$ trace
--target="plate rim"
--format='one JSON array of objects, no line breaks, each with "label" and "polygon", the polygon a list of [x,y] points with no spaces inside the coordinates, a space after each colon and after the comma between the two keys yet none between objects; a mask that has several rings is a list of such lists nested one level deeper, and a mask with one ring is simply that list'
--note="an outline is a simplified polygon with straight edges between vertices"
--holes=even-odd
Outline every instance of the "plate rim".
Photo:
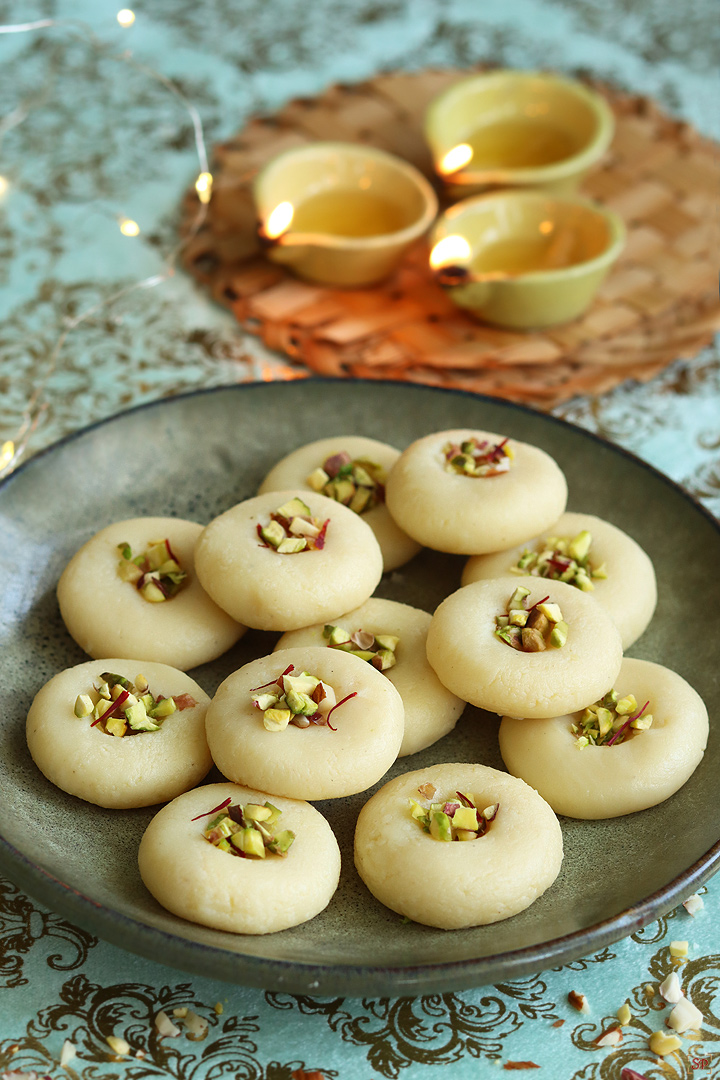
[{"label": "plate rim", "polygon": [[[666,884],[614,915],[559,937],[487,956],[395,966],[342,964],[275,959],[227,950],[146,924],[90,897],[32,861],[0,833],[0,868],[10,881],[47,906],[113,944],[151,960],[201,976],[269,990],[354,995],[373,993],[400,995],[403,991],[438,992],[472,988],[562,965],[632,934],[675,907],[720,869],[720,837],[701,857]],[[314,384],[386,386],[433,394],[441,393],[515,411],[557,424],[641,466],[686,501],[720,534],[720,521],[682,485],[633,452],[573,422],[520,403],[450,387],[438,387],[395,380],[373,380],[308,376]],[[200,396],[233,394],[262,387],[293,387],[304,379],[255,381],[198,388],[168,397],[142,402],[73,431],[38,451],[0,481],[0,497],[17,476],[41,464],[48,456],[98,430],[141,411],[171,406]]]}]

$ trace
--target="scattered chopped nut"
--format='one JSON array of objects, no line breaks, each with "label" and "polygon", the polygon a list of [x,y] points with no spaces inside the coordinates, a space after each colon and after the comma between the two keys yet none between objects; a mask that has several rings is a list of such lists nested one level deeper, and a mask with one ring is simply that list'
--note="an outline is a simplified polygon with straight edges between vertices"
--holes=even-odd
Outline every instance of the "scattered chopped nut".
[{"label": "scattered chopped nut", "polygon": [[188,1007],[177,1007],[173,1009],[173,1016],[180,1018],[186,1017],[188,1012]]},{"label": "scattered chopped nut", "polygon": [[180,1028],[173,1024],[165,1012],[162,1010],[155,1015],[155,1026],[161,1037],[176,1037],[180,1035]]},{"label": "scattered chopped nut", "polygon": [[106,1041],[113,1053],[120,1056],[125,1056],[129,1054],[131,1048],[128,1042],[124,1038],[111,1035],[107,1037]]},{"label": "scattered chopped nut", "polygon": [[[499,803],[495,803],[483,810],[466,794],[457,791],[452,795],[426,806],[412,798],[407,799],[411,816],[422,830],[438,841],[473,841],[483,836],[499,811]],[[434,787],[428,783],[418,788],[419,795],[429,788],[436,795]]]},{"label": "scattered chopped nut", "polygon": [[704,902],[698,894],[693,894],[683,902],[683,906],[690,915],[694,916],[696,912],[704,907]]},{"label": "scattered chopped nut", "polygon": [[589,1004],[585,995],[571,990],[568,994],[568,1001],[576,1010],[584,1014],[590,1014],[590,1009]]},{"label": "scattered chopped nut", "polygon": [[152,542],[142,554],[134,555],[129,544],[125,542],[116,545],[121,555],[117,570],[121,579],[134,585],[146,601],[154,603],[171,600],[187,582],[187,574],[182,568],[167,539]]},{"label": "scattered chopped nut", "polygon": [[644,992],[646,997],[650,1000],[655,996],[655,988],[653,984],[647,983],[644,987]]},{"label": "scattered chopped nut", "polygon": [[269,524],[265,525],[258,523],[256,527],[257,535],[264,546],[281,554],[289,554],[322,549],[324,545],[329,519],[324,522],[312,517],[311,510],[303,500],[298,497],[294,497],[270,514]]},{"label": "scattered chopped nut", "polygon": [[222,1003],[218,1001],[214,1006],[214,1010],[217,1015],[222,1015],[223,1011],[223,1007]]},{"label": "scattered chopped nut", "polygon": [[522,1070],[540,1068],[539,1065],[531,1061],[509,1061],[503,1064],[503,1068],[507,1070]]},{"label": "scattered chopped nut", "polygon": [[611,1028],[602,1033],[595,1041],[595,1045],[600,1046],[614,1046],[619,1044],[623,1040],[623,1035],[620,1027],[611,1027]]},{"label": "scattered chopped nut", "polygon": [[70,1061],[74,1059],[77,1055],[76,1048],[72,1042],[66,1039],[63,1043],[61,1051],[60,1061],[59,1063],[62,1068],[66,1067]]},{"label": "scattered chopped nut", "polygon": [[346,505],[357,514],[364,513],[385,500],[385,490],[386,474],[382,466],[365,458],[352,459],[346,451],[341,451],[325,459],[322,467],[316,468],[306,479],[307,485],[313,490]]},{"label": "scattered chopped nut", "polygon": [[681,1033],[687,1030],[700,1031],[703,1021],[703,1016],[699,1009],[690,1001],[686,998],[682,997],[675,1006],[671,1012],[667,1020],[668,1026],[677,1032]]},{"label": "scattered chopped nut", "polygon": [[209,1025],[208,1020],[191,1010],[188,1009],[186,1019],[187,1037],[194,1041],[200,1041],[206,1037]]},{"label": "scattered chopped nut", "polygon": [[400,640],[396,635],[386,634],[378,634],[360,629],[351,633],[336,625],[328,624],[323,627],[323,636],[327,641],[329,647],[346,652],[369,663],[381,671],[386,671],[397,663],[395,652]]},{"label": "scattered chopped nut", "polygon": [[668,1035],[661,1031],[656,1031],[649,1037],[649,1046],[652,1051],[662,1057],[666,1056],[681,1048],[683,1043],[675,1035]]},{"label": "scattered chopped nut", "polygon": [[685,959],[688,955],[688,941],[671,941],[669,947],[670,954],[673,959]]},{"label": "scattered chopped nut", "polygon": [[560,606],[554,603],[547,603],[549,595],[528,608],[526,605],[531,591],[523,586],[518,586],[507,602],[505,614],[496,616],[494,633],[499,639],[516,650],[528,652],[537,652],[552,648],[561,648],[566,644],[568,635],[568,625],[563,620]]},{"label": "scattered chopped nut", "polygon": [[683,996],[683,992],[677,972],[673,971],[666,978],[659,986],[659,991],[662,997],[667,1001],[674,1004],[680,1000]]},{"label": "scattered chopped nut", "polygon": [[508,472],[515,455],[507,437],[494,446],[487,440],[482,440],[472,437],[460,444],[449,442],[442,447],[445,471],[472,477],[489,477]]},{"label": "scattered chopped nut", "polygon": [[550,1025],[554,1028],[558,1028],[564,1025],[565,1021],[564,1019],[559,1019],[555,1021],[554,1021],[552,1025]]},{"label": "scattered chopped nut", "polygon": [[632,1018],[632,1014],[628,1003],[626,1001],[618,1010],[616,1015],[619,1022],[622,1026],[629,1024]]}]

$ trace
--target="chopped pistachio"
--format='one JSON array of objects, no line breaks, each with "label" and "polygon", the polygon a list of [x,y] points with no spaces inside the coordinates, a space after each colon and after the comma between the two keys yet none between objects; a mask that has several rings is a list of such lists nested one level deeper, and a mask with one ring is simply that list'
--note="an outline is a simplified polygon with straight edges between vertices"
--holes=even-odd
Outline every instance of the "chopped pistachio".
[{"label": "chopped pistachio", "polygon": [[270,521],[266,524],[257,524],[256,528],[258,536],[265,546],[283,555],[323,549],[325,541],[325,536],[329,520],[321,522],[311,516],[311,510],[303,500],[298,497],[294,497],[270,514]]},{"label": "chopped pistachio", "polygon": [[397,663],[395,652],[399,644],[399,639],[396,635],[384,634],[375,635],[371,632],[360,630],[349,632],[339,626],[328,624],[323,627],[323,636],[328,642],[328,646],[345,651],[358,658],[367,661],[382,672],[387,671]]},{"label": "chopped pistachio", "polygon": [[594,579],[606,579],[608,575],[605,564],[594,566],[590,560],[592,537],[588,530],[583,530],[574,537],[547,537],[538,543],[535,550],[525,548],[514,565],[509,568],[512,572],[565,581],[584,591],[594,591]]},{"label": "chopped pistachio", "polygon": [[92,699],[89,695],[85,694],[86,695],[78,695],[75,702],[74,711],[76,717],[81,718],[87,717],[93,712],[94,706]]},{"label": "chopped pistachio", "polygon": [[177,706],[173,697],[168,697],[160,700],[155,703],[148,712],[154,719],[163,718],[173,714],[177,710]]},{"label": "chopped pistachio", "polygon": [[496,615],[495,620],[495,635],[501,640],[515,649],[526,652],[537,652],[544,651],[548,648],[561,648],[566,644],[568,633],[568,626],[562,619],[562,613],[558,604],[547,603],[547,597],[530,607],[526,605],[531,591],[523,586],[517,586],[507,603],[506,614]]},{"label": "chopped pistachio", "polygon": [[[603,698],[576,715],[570,729],[577,739],[578,746],[595,745],[612,746],[620,743],[640,731],[647,730],[652,724],[653,719],[651,714],[645,714],[648,703],[638,711],[635,697],[631,694],[621,699],[615,690],[610,690]],[[628,708],[632,703],[635,707],[636,715],[618,712],[619,707]],[[556,630],[561,626],[557,623]]]},{"label": "chopped pistachio", "polygon": [[[457,792],[447,799],[424,805],[415,798],[408,798],[410,814],[420,827],[434,839],[444,842],[461,841],[465,842],[483,836],[498,811],[499,804],[493,804],[484,811],[466,795]],[[424,785],[417,791],[427,800],[434,798],[437,793],[430,785]]]},{"label": "chopped pistachio", "polygon": [[371,509],[380,502],[384,502],[386,474],[382,466],[365,458],[352,459],[346,452],[342,451],[326,459],[322,467],[318,467],[306,478],[306,482],[312,489],[346,505],[356,513],[361,514]]},{"label": "chopped pistachio", "polygon": [[306,479],[306,482],[309,487],[316,492],[319,493],[323,491],[323,489],[330,479],[329,475],[321,467],[317,467]]},{"label": "chopped pistachio", "polygon": [[174,697],[156,699],[149,691],[147,680],[142,676],[138,676],[136,684],[131,683],[127,678],[111,672],[103,672],[99,684],[92,688],[98,699],[89,694],[80,696],[84,701],[84,709],[91,708],[84,716],[93,716],[93,727],[98,727],[103,733],[118,737],[123,737],[141,732],[158,730],[164,718],[181,708],[191,707],[197,704],[188,694],[178,695],[179,707]]},{"label": "chopped pistachio", "polygon": [[276,514],[289,520],[296,516],[304,516],[311,517],[312,513],[310,508],[303,500],[298,497],[294,497],[277,509]]},{"label": "chopped pistachio", "polygon": [[289,724],[293,714],[289,708],[272,708],[265,710],[263,716],[263,724],[267,731],[280,731],[285,729]]},{"label": "chopped pistachio", "polygon": [[508,602],[507,609],[508,613],[512,612],[515,609],[525,609],[525,600],[530,595],[530,591],[528,588],[519,586],[514,591]]},{"label": "chopped pistachio", "polygon": [[145,600],[152,603],[159,603],[172,599],[187,581],[187,575],[173,554],[168,539],[151,542],[142,554],[134,556],[129,545],[125,543],[117,545],[122,557],[118,565],[118,574],[124,581],[134,584]]},{"label": "chopped pistachio", "polygon": [[240,857],[265,859],[269,852],[280,855],[286,855],[296,835],[288,829],[276,834],[274,827],[281,815],[280,811],[267,801],[264,806],[251,803],[244,805],[239,804],[224,806],[220,813],[203,829],[203,835],[208,841],[221,850]]},{"label": "chopped pistachio", "polygon": [[537,610],[551,622],[556,624],[562,622],[562,613],[558,604],[554,603],[540,602],[537,606]]},{"label": "chopped pistachio", "polygon": [[282,541],[286,538],[285,528],[276,520],[272,520],[269,524],[261,528],[260,535],[265,542],[273,547],[277,548]]},{"label": "chopped pistachio", "polygon": [[460,444],[449,442],[442,447],[445,471],[475,478],[496,476],[508,471],[514,458],[514,452],[507,439],[493,445],[487,440],[480,440],[475,437],[471,437]]}]

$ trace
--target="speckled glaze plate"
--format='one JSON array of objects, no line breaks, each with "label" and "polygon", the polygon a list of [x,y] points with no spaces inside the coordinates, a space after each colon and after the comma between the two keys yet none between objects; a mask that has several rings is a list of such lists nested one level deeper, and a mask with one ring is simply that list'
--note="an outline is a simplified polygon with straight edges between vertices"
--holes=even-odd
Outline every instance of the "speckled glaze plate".
[{"label": "speckled glaze plate", "polygon": [[[593,823],[562,819],[566,856],[555,885],[524,913],[490,927],[446,932],[406,923],[370,897],[353,868],[352,842],[355,817],[370,793],[318,805],[334,827],[344,856],[340,888],[327,910],[310,923],[267,937],[234,936],[193,925],[166,913],[144,889],[137,870],[136,848],[153,809],[122,812],[96,808],[55,789],[38,771],[26,751],[24,715],[36,691],[53,673],[86,659],[64,630],[55,599],[56,580],[69,557],[91,534],[112,521],[141,514],[171,514],[204,522],[253,493],[277,458],[318,436],[354,432],[403,446],[427,432],[463,425],[493,430],[537,444],[554,456],[569,478],[569,508],[599,515],[631,533],[653,558],[660,587],[656,617],[631,654],[672,666],[699,690],[714,715],[719,695],[717,657],[706,613],[720,608],[720,579],[706,569],[720,564],[719,525],[674,484],[638,460],[577,428],[520,407],[467,394],[412,385],[316,380],[255,384],[197,393],[138,408],[84,431],[31,460],[0,487],[0,641],[0,868],[20,886],[53,909],[119,946],[192,972],[270,989],[313,994],[411,994],[453,990],[504,980],[597,951],[678,904],[719,867],[720,823],[715,783],[720,767],[720,741],[712,732],[706,757],[685,788],[663,805],[628,817]],[[458,585],[463,559],[424,551],[408,566],[383,578],[378,594],[431,610]],[[388,777],[435,762],[479,761],[502,769],[497,743],[497,719],[468,706],[455,732],[430,749],[396,764]],[[251,632],[224,658],[192,673],[209,693],[241,663],[271,650],[276,635]]]}]

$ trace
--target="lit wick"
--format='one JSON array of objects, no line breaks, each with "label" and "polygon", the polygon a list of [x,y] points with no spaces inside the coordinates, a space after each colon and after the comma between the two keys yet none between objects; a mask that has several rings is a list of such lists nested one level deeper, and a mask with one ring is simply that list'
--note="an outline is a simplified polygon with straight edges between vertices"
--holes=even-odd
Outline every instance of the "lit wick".
[{"label": "lit wick", "polygon": [[467,165],[471,160],[473,156],[473,149],[468,143],[461,143],[450,149],[437,164],[437,171],[446,176],[459,171]]},{"label": "lit wick", "polygon": [[443,288],[449,288],[463,283],[470,277],[470,271],[467,265],[472,253],[468,241],[462,236],[455,234],[443,238],[432,248],[429,259],[431,269],[433,270],[436,282]]},{"label": "lit wick", "polygon": [[277,205],[271,212],[264,223],[260,222],[258,226],[258,234],[261,241],[267,244],[276,244],[291,225],[294,214],[294,207],[288,200]]}]

